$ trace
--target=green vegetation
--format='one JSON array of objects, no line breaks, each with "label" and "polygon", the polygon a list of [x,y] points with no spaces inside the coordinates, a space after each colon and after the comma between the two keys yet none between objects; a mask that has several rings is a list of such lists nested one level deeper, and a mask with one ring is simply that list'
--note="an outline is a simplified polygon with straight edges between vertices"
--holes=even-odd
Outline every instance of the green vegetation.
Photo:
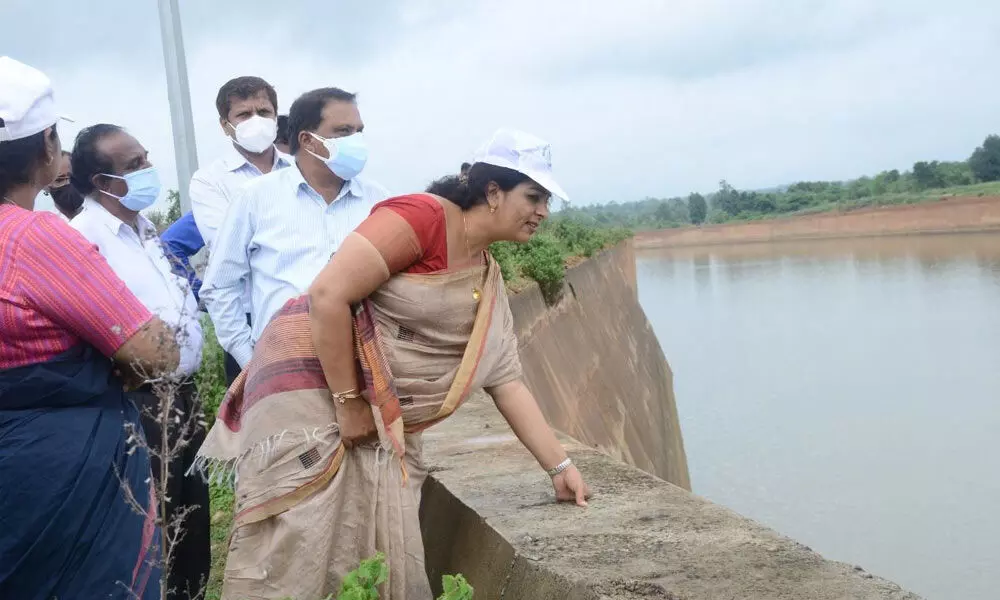
[{"label": "green vegetation", "polygon": [[[212,567],[204,600],[219,600],[221,596],[221,587],[233,514],[234,497],[232,488],[224,483],[212,482],[210,488],[211,541]],[[195,379],[207,423],[214,423],[218,409],[223,399],[227,388],[224,366],[224,353],[217,340],[211,320],[205,315],[202,320],[204,342],[202,362]]]},{"label": "green vegetation", "polygon": [[[357,569],[347,574],[343,580],[340,590],[335,600],[379,600],[378,586],[387,581],[389,572],[382,553],[378,553],[375,557],[362,561]],[[328,600],[333,600],[331,596]]]},{"label": "green vegetation", "polygon": [[846,211],[864,207],[919,203],[951,196],[973,196],[1000,195],[1000,136],[990,135],[972,154],[968,160],[955,162],[919,161],[908,171],[890,170],[848,181],[827,181],[801,182],[775,189],[760,191],[739,191],[724,180],[720,182],[719,189],[706,197],[696,193],[688,196],[664,199],[650,198],[641,201],[621,204],[614,202],[602,205],[575,207],[566,206],[559,214],[585,225],[609,227],[620,226],[638,230],[660,229],[712,223],[736,222],[832,211]]},{"label": "green vegetation", "polygon": [[[379,600],[378,586],[384,584],[388,579],[389,571],[382,552],[373,557],[362,561],[357,569],[346,574],[336,598],[332,593],[322,600]],[[474,591],[462,575],[452,576],[446,574],[443,578],[443,593],[437,600],[472,600]],[[282,600],[296,600],[289,597]]]},{"label": "green vegetation", "polygon": [[527,243],[500,242],[491,245],[490,251],[499,264],[508,288],[514,292],[521,291],[531,279],[538,283],[548,303],[555,303],[561,290],[566,267],[583,258],[592,256],[599,251],[617,244],[632,235],[631,230],[623,227],[602,227],[584,223],[579,220],[565,217],[560,213],[543,224],[538,233]]},{"label": "green vegetation", "polygon": [[145,215],[153,224],[156,228],[158,232],[162,234],[167,228],[181,217],[180,198],[179,194],[177,190],[168,190],[167,207],[166,211],[150,211]]},{"label": "green vegetation", "polygon": [[[375,557],[363,560],[358,568],[347,575],[343,581],[336,600],[379,600],[378,586],[387,581],[389,572],[382,553],[378,553]],[[446,574],[443,578],[443,593],[437,600],[472,600],[474,591],[462,575],[452,576]],[[325,600],[334,600],[332,595]]]}]

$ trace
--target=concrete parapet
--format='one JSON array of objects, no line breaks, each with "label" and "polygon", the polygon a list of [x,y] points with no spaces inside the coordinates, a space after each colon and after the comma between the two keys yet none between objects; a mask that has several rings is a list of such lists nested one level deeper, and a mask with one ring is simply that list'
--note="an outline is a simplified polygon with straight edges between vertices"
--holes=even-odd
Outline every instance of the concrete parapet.
[{"label": "concrete parapet", "polygon": [[514,436],[492,403],[484,397],[475,397],[449,419],[424,433],[424,456],[431,473],[424,488],[421,519],[431,582],[439,583],[443,573],[463,573],[474,587],[476,600],[633,600],[649,598],[679,600],[842,600],[918,600],[917,596],[856,567],[827,560],[800,544],[735,513],[564,436],[563,441],[594,492],[588,509],[555,504],[550,481]]}]

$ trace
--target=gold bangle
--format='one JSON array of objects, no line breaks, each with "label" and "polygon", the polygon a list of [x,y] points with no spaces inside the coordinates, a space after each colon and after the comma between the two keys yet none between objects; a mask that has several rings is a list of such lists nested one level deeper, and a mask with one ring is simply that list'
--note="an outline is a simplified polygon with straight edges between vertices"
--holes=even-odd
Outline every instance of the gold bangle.
[{"label": "gold bangle", "polygon": [[344,404],[348,400],[360,399],[363,396],[355,389],[354,388],[341,392],[332,392],[331,395],[334,400],[340,404]]}]

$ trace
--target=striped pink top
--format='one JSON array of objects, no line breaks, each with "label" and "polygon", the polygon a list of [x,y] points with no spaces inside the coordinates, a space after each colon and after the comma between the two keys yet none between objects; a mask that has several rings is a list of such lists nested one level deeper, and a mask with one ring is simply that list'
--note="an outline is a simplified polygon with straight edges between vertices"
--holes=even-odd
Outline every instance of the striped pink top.
[{"label": "striped pink top", "polygon": [[53,213],[28,211],[10,204],[0,204],[0,370],[46,361],[83,342],[89,343],[106,356],[111,356],[153,316],[117,276],[92,244]]}]

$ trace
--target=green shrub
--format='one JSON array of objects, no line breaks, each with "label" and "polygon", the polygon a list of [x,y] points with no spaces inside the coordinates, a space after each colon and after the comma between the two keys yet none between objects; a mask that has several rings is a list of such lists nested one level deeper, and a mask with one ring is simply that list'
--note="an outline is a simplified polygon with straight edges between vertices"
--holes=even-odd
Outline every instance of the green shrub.
[{"label": "green shrub", "polygon": [[379,600],[378,586],[387,581],[389,572],[382,553],[378,553],[375,557],[362,561],[358,568],[347,574],[342,582],[341,588],[336,600]]},{"label": "green shrub", "polygon": [[470,585],[461,574],[453,576],[449,575],[443,575],[443,593],[437,600],[472,600],[474,592],[474,588]]},{"label": "green shrub", "polygon": [[565,255],[561,248],[558,240],[553,236],[543,233],[538,233],[525,245],[526,251],[523,258],[522,273],[538,283],[545,298],[550,304],[557,299],[562,287],[565,271]]},{"label": "green shrub", "polygon": [[556,301],[562,289],[566,259],[573,257],[590,257],[631,237],[634,233],[626,227],[600,227],[569,218],[557,218],[544,223],[537,234],[527,243],[500,242],[490,245],[490,252],[497,261],[506,284],[515,291],[519,291],[521,280],[528,279],[536,281],[550,304]]},{"label": "green shrub", "polygon": [[499,264],[504,281],[509,283],[522,276],[520,270],[520,245],[512,242],[498,242],[491,245],[489,249],[490,253]]},{"label": "green shrub", "polygon": [[202,318],[203,340],[204,338],[202,361],[199,369],[195,375],[195,381],[205,414],[206,420],[210,425],[214,422],[217,411],[225,395],[227,389],[223,350],[217,341],[213,325],[209,317],[205,314]]},{"label": "green shrub", "polygon": [[[363,560],[357,569],[347,574],[343,581],[335,600],[379,600],[378,586],[386,582],[389,574],[388,568],[385,564],[384,554],[378,553],[372,558]],[[454,576],[446,575],[442,579],[444,593],[437,600],[473,600],[474,588],[460,574]],[[333,594],[324,600],[334,600]]]}]

